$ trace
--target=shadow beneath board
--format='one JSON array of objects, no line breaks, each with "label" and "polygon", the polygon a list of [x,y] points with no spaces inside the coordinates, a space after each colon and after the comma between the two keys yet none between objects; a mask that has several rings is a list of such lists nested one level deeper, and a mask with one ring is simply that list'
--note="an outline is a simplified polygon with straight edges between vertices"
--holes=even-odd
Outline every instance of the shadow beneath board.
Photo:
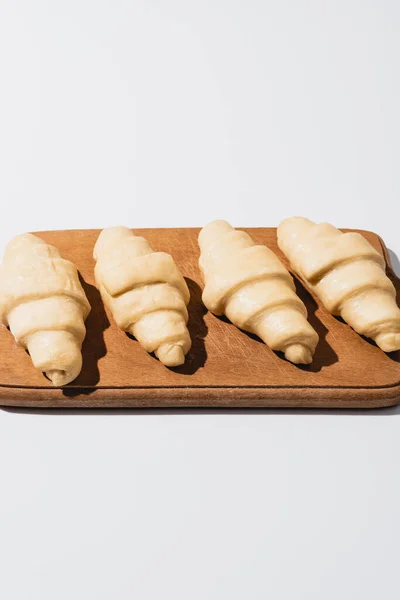
[{"label": "shadow beneath board", "polygon": [[133,417],[157,417],[161,416],[172,417],[184,417],[188,416],[203,417],[216,416],[228,418],[243,417],[248,418],[262,416],[273,417],[274,415],[285,416],[311,417],[315,416],[338,417],[379,417],[400,416],[400,405],[390,407],[369,409],[356,408],[344,409],[304,408],[209,408],[108,408],[103,409],[93,408],[38,408],[16,407],[0,407],[0,410],[13,414],[35,415],[57,417],[72,416],[93,417],[116,417],[120,416]]},{"label": "shadow beneath board", "polygon": [[91,307],[91,311],[85,323],[87,331],[82,347],[83,364],[81,373],[76,380],[63,388],[63,396],[72,397],[80,395],[87,395],[93,393],[96,385],[100,379],[98,363],[101,358],[106,355],[107,351],[104,340],[104,331],[108,328],[110,324],[104,309],[104,306],[99,292],[97,288],[80,278],[83,287]]},{"label": "shadow beneath board", "polygon": [[[187,326],[192,342],[191,348],[186,356],[185,363],[177,367],[168,367],[175,372],[184,375],[192,375],[200,368],[204,366],[207,358],[207,354],[204,341],[208,330],[204,320],[204,315],[208,312],[202,302],[202,290],[198,284],[193,280],[189,278],[184,278],[187,284],[190,292],[190,301],[188,307],[189,320]],[[127,337],[132,340],[137,342],[136,338],[128,332],[126,332]],[[156,360],[158,360],[154,353],[149,354]]]}]

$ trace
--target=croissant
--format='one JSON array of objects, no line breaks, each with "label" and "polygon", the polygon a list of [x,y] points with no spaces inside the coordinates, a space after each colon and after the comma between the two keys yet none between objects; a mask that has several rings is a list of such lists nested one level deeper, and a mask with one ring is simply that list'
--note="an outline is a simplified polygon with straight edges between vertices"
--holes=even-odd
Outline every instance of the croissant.
[{"label": "croissant", "polygon": [[340,316],[358,333],[373,339],[384,352],[400,350],[400,311],[396,303],[396,291],[385,272],[385,262],[383,258],[361,234],[353,232],[343,233],[330,224],[325,223],[317,224],[305,218],[295,217],[283,221],[278,227],[278,243],[281,250],[287,257],[296,271],[321,300],[330,313]]},{"label": "croissant", "polygon": [[146,239],[135,235],[127,227],[112,227],[102,231],[94,247],[94,257],[96,261],[95,278],[104,303],[109,309],[119,327],[133,335],[148,353],[153,352],[164,365],[171,367],[183,364],[187,353],[192,345],[187,327],[188,317],[187,307],[191,296],[186,283],[171,255],[163,252],[154,252]]},{"label": "croissant", "polygon": [[0,271],[0,321],[9,328],[17,343],[29,351],[34,366],[44,372],[55,386],[62,386],[74,380],[80,372],[82,367],[81,347],[86,333],[84,322],[90,311],[90,306],[79,280],[77,269],[71,262],[62,258],[58,250],[32,234],[25,234],[16,237],[7,245]]},{"label": "croissant", "polygon": [[274,351],[282,351],[287,359],[293,363],[310,364],[318,341],[318,335],[308,322],[306,307],[296,294],[292,277],[276,255],[265,246],[255,244],[247,233],[236,230],[224,221],[213,221],[203,228],[198,236],[201,253],[199,261],[205,284],[203,295],[203,302],[210,311],[217,315],[225,314],[231,322],[240,328],[257,335]]}]

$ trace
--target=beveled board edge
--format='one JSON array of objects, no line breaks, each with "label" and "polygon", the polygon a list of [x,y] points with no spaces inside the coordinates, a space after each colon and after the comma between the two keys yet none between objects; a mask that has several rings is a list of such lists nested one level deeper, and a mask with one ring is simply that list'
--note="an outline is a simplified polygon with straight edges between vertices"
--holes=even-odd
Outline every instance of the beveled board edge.
[{"label": "beveled board edge", "polygon": [[[91,391],[69,388],[61,398],[56,389],[42,388],[16,388],[4,387],[0,389],[0,405],[12,407],[75,408],[200,408],[329,408],[373,408],[394,406],[400,403],[400,385],[385,388],[300,388],[233,387],[138,388],[97,388]],[[296,390],[295,397],[292,393]]]}]

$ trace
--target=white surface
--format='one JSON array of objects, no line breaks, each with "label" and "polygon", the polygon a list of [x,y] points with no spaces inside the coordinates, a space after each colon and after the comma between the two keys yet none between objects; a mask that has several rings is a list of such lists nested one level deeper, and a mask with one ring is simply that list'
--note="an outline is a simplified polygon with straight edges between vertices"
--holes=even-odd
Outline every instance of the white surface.
[{"label": "white surface", "polygon": [[[220,216],[237,225],[275,225],[284,217],[298,213],[337,224],[376,230],[399,255],[400,139],[400,3],[395,0],[167,1],[103,0],[1,1],[0,6],[0,244],[21,230],[96,227],[122,223],[133,226],[199,225]],[[398,560],[400,548],[400,410],[354,413],[277,411],[197,413],[159,412],[45,414],[38,412],[0,411],[0,597],[5,600],[200,599],[392,600],[399,598]]]}]

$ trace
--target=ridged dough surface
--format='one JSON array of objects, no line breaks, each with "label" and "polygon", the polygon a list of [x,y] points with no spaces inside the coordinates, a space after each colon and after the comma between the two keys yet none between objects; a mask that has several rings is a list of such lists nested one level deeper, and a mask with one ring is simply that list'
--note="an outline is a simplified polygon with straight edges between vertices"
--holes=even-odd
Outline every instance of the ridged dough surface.
[{"label": "ridged dough surface", "polygon": [[112,314],[118,326],[135,337],[147,352],[154,352],[161,362],[170,367],[178,366],[184,363],[185,357],[191,346],[191,339],[186,325],[188,320],[187,305],[190,299],[188,287],[179,269],[171,256],[163,252],[154,252],[145,238],[134,235],[132,231],[125,227],[113,227],[102,231],[94,247],[95,269],[95,279],[104,302]]},{"label": "ridged dough surface", "polygon": [[400,310],[396,303],[396,290],[385,272],[385,263],[383,258],[362,235],[356,232],[343,233],[332,225],[325,223],[317,224],[300,216],[283,220],[278,229],[278,243],[281,250],[287,257],[296,271],[320,299],[329,312],[342,317],[356,332],[374,340],[383,351],[390,352],[400,350]]},{"label": "ridged dough surface", "polygon": [[0,321],[9,328],[17,343],[27,349],[35,367],[43,371],[55,386],[62,386],[74,380],[80,372],[82,367],[81,346],[86,333],[84,322],[90,310],[90,306],[80,282],[76,267],[69,261],[62,258],[58,250],[32,234],[25,234],[16,237],[7,245],[0,271]]},{"label": "ridged dough surface", "polygon": [[231,322],[242,329],[258,335],[272,350],[284,352],[286,358],[295,363],[307,364],[311,362],[319,337],[307,320],[307,312],[304,304],[296,294],[293,279],[287,270],[275,254],[264,245],[256,245],[247,233],[236,230],[225,221],[213,221],[202,229],[199,235],[199,242],[201,253],[199,261],[205,285],[203,293],[203,302],[210,311],[217,315],[226,315]]}]

